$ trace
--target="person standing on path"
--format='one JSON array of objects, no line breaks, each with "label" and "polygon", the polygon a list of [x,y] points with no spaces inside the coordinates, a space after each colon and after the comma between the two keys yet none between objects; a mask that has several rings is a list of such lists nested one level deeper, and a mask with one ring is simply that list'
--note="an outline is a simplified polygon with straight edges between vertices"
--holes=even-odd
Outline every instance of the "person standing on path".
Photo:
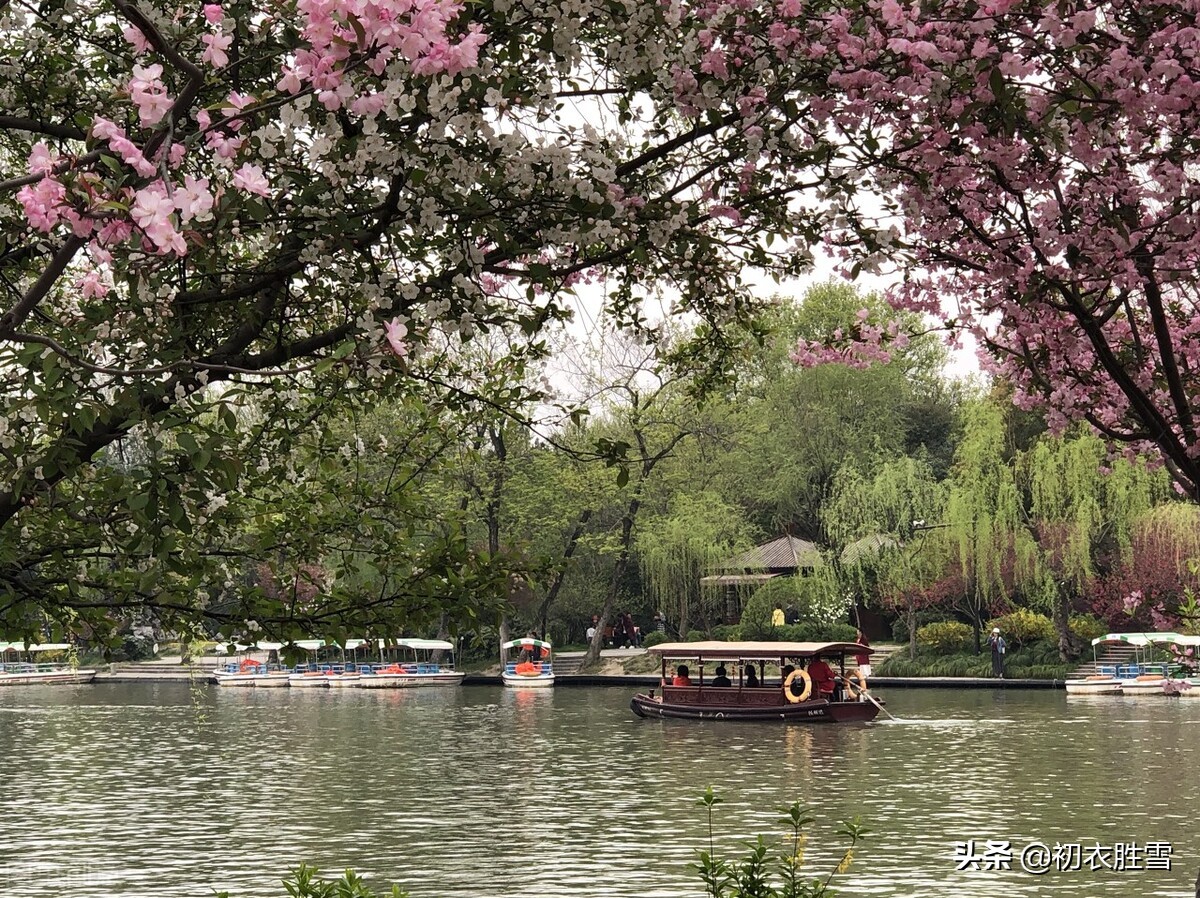
[{"label": "person standing on path", "polygon": [[1004,657],[1006,650],[1006,644],[1001,635],[998,627],[994,627],[989,638],[989,644],[991,652],[992,664],[992,677],[1004,678]]}]

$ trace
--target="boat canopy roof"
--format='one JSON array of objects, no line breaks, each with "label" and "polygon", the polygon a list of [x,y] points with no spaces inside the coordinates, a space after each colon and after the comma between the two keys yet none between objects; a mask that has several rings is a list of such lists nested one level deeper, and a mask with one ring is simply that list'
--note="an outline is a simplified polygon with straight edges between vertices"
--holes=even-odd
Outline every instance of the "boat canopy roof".
[{"label": "boat canopy roof", "polygon": [[64,651],[70,649],[72,645],[65,643],[32,644],[27,647],[23,642],[0,642],[0,653],[11,651],[47,652],[52,651]]},{"label": "boat canopy roof", "polygon": [[756,659],[774,660],[784,657],[812,657],[823,655],[865,654],[873,651],[870,647],[852,642],[738,642],[710,641],[706,642],[665,643],[647,648],[647,652],[671,658]]},{"label": "boat canopy roof", "polygon": [[397,640],[398,646],[419,650],[453,650],[454,646],[451,642],[443,640],[411,638]]},{"label": "boat canopy roof", "polygon": [[1190,638],[1171,632],[1143,632],[1139,633],[1118,633],[1108,634],[1092,639],[1093,646],[1105,643],[1124,643],[1140,647],[1152,644],[1179,643],[1184,640],[1183,644],[1193,644],[1186,641]]},{"label": "boat canopy roof", "polygon": [[524,646],[534,646],[547,649],[551,649],[551,642],[529,637],[516,638],[500,645],[502,649],[518,648]]}]

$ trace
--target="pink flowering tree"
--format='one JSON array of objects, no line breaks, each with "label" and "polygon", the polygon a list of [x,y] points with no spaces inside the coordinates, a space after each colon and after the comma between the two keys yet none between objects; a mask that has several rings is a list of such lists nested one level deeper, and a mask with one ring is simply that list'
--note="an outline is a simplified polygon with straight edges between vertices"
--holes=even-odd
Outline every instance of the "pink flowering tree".
[{"label": "pink flowering tree", "polygon": [[[1151,451],[1166,464],[1183,494],[1200,499],[1200,293],[1197,288],[1200,130],[1200,33],[1195,2],[1126,0],[1099,3],[953,0],[935,5],[873,0],[859,8],[833,11],[802,39],[814,53],[818,43],[831,67],[829,95],[812,110],[843,142],[839,158],[881,199],[844,218],[828,237],[853,271],[891,268],[903,277],[889,298],[897,309],[930,313],[953,334],[972,332],[986,350],[991,371],[1016,383],[1018,405],[1044,407],[1054,428],[1084,419],[1116,446]],[[798,347],[798,359],[863,362],[883,356],[904,331],[867,321],[854,334]]]},{"label": "pink flowering tree", "polygon": [[[785,274],[802,271],[822,223],[814,187],[838,182],[814,99],[826,87],[825,67],[799,44],[800,4],[739,10],[720,4],[434,0],[244,0],[187,7],[154,0],[81,0],[66,6],[0,5],[0,482],[0,630],[32,636],[48,621],[67,629],[101,629],[107,614],[132,604],[185,622],[205,618],[225,626],[300,627],[299,614],[261,591],[239,595],[227,557],[324,565],[338,625],[353,626],[355,609],[370,607],[382,625],[456,597],[486,594],[503,578],[470,574],[481,563],[412,489],[475,389],[490,406],[519,410],[530,398],[528,367],[545,351],[544,331],[568,315],[572,291],[591,280],[620,325],[644,326],[642,300],[668,289],[698,322],[695,351],[722,353],[721,327],[755,312],[741,275],[747,264]],[[388,490],[392,530],[378,529],[365,477],[349,492],[324,479],[328,467],[391,451],[394,471],[375,471]],[[348,422],[397,401],[421,438],[379,450],[343,432]],[[475,371],[461,345],[482,331],[507,334],[513,347],[503,365]]]}]

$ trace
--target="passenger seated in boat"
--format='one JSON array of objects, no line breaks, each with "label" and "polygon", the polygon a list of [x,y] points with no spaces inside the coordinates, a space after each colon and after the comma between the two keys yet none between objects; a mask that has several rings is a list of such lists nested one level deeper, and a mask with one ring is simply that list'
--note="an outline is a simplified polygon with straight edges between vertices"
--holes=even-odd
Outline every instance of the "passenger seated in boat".
[{"label": "passenger seated in boat", "polygon": [[752,663],[744,666],[744,685],[748,688],[756,688],[760,685],[755,666]]},{"label": "passenger seated in boat", "polygon": [[789,676],[795,671],[795,666],[788,664],[781,669],[781,686],[786,683]]},{"label": "passenger seated in boat", "polygon": [[671,685],[676,686],[691,686],[690,673],[688,666],[682,664],[677,667],[676,674],[673,679]]},{"label": "passenger seated in boat", "polygon": [[723,665],[719,665],[715,670],[715,675],[710,685],[714,687],[731,687],[732,683],[730,679],[727,675],[726,669]]},{"label": "passenger seated in boat", "polygon": [[834,696],[835,684],[835,673],[826,661],[818,657],[811,661],[808,665],[808,672],[812,680],[814,691],[817,697],[833,700]]}]

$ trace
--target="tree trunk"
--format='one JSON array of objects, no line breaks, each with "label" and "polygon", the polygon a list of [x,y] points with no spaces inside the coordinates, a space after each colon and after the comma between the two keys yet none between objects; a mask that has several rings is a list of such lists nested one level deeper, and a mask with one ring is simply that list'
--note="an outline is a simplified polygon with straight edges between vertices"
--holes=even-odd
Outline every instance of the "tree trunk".
[{"label": "tree trunk", "polygon": [[916,640],[917,620],[915,607],[911,603],[907,610],[907,624],[909,639],[909,652],[910,660],[915,661],[917,644]]},{"label": "tree trunk", "polygon": [[[508,642],[510,637],[509,624],[507,616],[502,614],[499,625],[499,641],[501,646]],[[508,650],[502,647],[500,648],[500,660],[502,665],[506,665],[508,661]]]},{"label": "tree trunk", "polygon": [[1070,603],[1065,584],[1056,583],[1056,589],[1053,610],[1053,621],[1057,635],[1060,660],[1066,662],[1079,655],[1079,646],[1069,627]]},{"label": "tree trunk", "polygon": [[574,553],[578,540],[583,533],[592,513],[592,509],[585,509],[581,514],[563,552],[562,560],[544,600],[541,605],[538,616],[543,637],[548,633],[547,624],[548,610],[558,594],[563,583],[569,562]]},{"label": "tree trunk", "polygon": [[632,538],[633,525],[640,506],[640,492],[644,478],[639,480],[622,521],[621,547],[614,569],[610,586],[595,634],[582,664],[582,669],[586,669],[599,663],[605,628],[613,613],[618,591],[628,565]]}]

